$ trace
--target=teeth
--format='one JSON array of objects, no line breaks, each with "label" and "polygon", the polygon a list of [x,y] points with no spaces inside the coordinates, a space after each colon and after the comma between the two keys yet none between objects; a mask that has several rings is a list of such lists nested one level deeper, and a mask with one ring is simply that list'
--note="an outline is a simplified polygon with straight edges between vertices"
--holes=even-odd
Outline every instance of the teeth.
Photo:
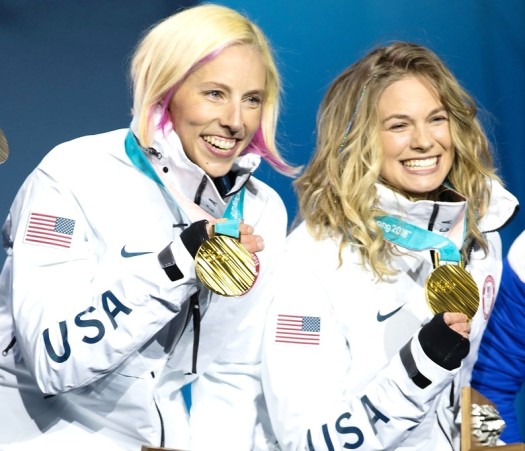
[{"label": "teeth", "polygon": [[425,159],[421,159],[409,160],[403,162],[403,165],[412,168],[428,168],[436,165],[438,160],[437,156],[432,158]]},{"label": "teeth", "polygon": [[222,150],[229,150],[233,148],[236,142],[235,140],[228,140],[220,138],[213,136],[202,136],[205,141]]}]

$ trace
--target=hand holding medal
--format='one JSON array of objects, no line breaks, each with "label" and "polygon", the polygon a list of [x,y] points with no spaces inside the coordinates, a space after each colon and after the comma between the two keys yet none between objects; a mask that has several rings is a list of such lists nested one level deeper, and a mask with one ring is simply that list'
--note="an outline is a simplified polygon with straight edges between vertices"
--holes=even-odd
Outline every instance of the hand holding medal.
[{"label": "hand holding medal", "polygon": [[434,314],[445,312],[455,312],[464,313],[470,321],[479,307],[479,290],[473,278],[465,269],[461,261],[461,254],[453,242],[449,239],[391,216],[377,216],[376,221],[383,231],[384,239],[405,248],[418,251],[430,249],[434,250],[434,269],[428,277],[425,283],[425,293],[428,306]]},{"label": "hand holding medal", "polygon": [[[260,237],[253,235],[253,228],[245,224],[241,224],[239,220],[229,220],[223,222],[219,222],[214,225],[214,234],[206,241],[200,247],[195,258],[196,270],[197,275],[203,284],[214,293],[224,296],[241,296],[250,290],[257,278],[259,270],[259,261],[255,254],[249,251],[255,252],[263,248]],[[245,235],[240,232],[243,227]]]}]

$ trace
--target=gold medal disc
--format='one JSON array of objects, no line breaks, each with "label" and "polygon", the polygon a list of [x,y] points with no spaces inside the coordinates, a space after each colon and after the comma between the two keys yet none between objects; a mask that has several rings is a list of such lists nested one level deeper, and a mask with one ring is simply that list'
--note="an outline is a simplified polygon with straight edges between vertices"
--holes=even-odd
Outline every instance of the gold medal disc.
[{"label": "gold medal disc", "polygon": [[430,274],[425,283],[425,293],[428,305],[434,314],[442,312],[458,312],[465,313],[470,321],[475,314],[479,305],[479,290],[472,276],[461,266],[453,264],[446,264],[438,267]]},{"label": "gold medal disc", "polygon": [[258,274],[259,268],[258,259],[244,248],[238,240],[229,236],[223,235],[217,235],[204,242],[199,248],[195,258],[196,270],[197,276],[206,287],[215,293],[224,296],[240,296],[248,292],[255,282]]},{"label": "gold medal disc", "polygon": [[9,149],[8,145],[7,140],[2,130],[0,128],[0,164],[4,163],[8,158],[9,153]]}]

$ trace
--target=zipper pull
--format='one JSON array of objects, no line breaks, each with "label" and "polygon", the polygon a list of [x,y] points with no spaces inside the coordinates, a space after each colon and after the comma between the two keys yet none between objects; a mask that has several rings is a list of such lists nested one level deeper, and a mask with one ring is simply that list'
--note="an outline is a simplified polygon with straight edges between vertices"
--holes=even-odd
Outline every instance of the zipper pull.
[{"label": "zipper pull", "polygon": [[16,342],[16,336],[13,336],[13,337],[8,345],[2,352],[2,356],[6,357],[11,349],[12,349]]}]

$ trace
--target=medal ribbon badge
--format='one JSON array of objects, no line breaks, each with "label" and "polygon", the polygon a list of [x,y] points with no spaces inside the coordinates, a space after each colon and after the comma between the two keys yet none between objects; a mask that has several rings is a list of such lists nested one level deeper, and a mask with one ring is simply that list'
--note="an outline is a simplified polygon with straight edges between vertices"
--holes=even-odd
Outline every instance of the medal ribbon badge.
[{"label": "medal ribbon badge", "polygon": [[449,239],[391,216],[380,216],[375,219],[382,230],[385,240],[405,248],[418,251],[431,249],[435,250],[434,270],[430,274],[425,283],[425,294],[428,306],[434,314],[442,312],[461,312],[466,314],[469,320],[475,315],[479,305],[479,290],[474,280],[468,271],[466,271],[461,261],[461,255],[456,245]]}]

